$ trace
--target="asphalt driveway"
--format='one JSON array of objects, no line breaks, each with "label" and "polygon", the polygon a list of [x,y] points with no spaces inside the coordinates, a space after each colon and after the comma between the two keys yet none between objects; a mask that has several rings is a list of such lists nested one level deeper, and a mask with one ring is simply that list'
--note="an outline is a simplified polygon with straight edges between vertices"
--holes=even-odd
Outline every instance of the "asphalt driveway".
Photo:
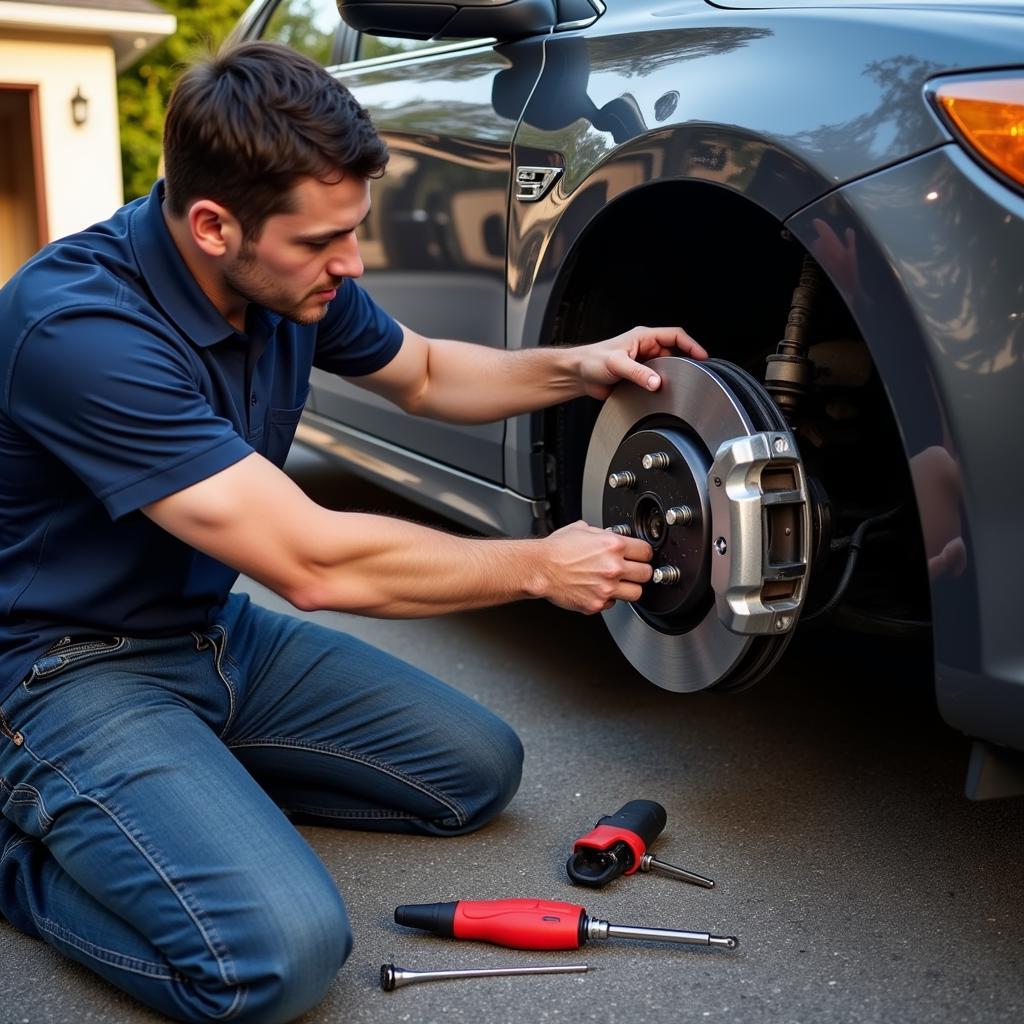
[{"label": "asphalt driveway", "polygon": [[[388,622],[322,613],[312,617],[356,634],[437,674],[495,709],[517,728],[528,752],[522,789],[505,815],[476,835],[440,840],[303,828],[345,895],[356,932],[356,950],[324,1002],[302,1024],[469,1021],[714,1022],[1015,1022],[1024,1019],[1024,799],[973,805],[961,796],[967,743],[943,725],[932,707],[927,650],[825,632],[804,639],[767,681],[743,695],[682,697],[658,690],[637,677],[619,656],[601,624],[536,602],[433,620]],[[401,929],[391,919],[395,904],[528,895],[583,903],[592,915],[618,923],[696,929],[740,936],[738,952],[612,940],[572,953],[527,953],[443,940]],[[163,1020],[0,923],[0,1024],[140,1023]],[[717,879],[712,892],[651,874],[622,879],[600,892],[572,888],[563,869],[572,839],[634,797],[659,800],[668,810],[668,827],[653,849],[660,858]],[[420,969],[536,963],[590,963],[587,975],[439,982],[383,993],[376,984],[382,962]],[[290,464],[296,478],[324,503],[408,509],[298,450]],[[256,599],[280,605],[274,596],[248,583]]]}]

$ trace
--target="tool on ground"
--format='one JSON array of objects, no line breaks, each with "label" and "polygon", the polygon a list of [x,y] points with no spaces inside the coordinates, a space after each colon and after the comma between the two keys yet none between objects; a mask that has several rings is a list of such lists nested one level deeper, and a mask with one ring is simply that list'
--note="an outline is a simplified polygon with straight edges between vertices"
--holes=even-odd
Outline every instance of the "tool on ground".
[{"label": "tool on ground", "polygon": [[667,817],[665,809],[657,802],[646,800],[634,800],[628,802],[613,815],[602,817],[593,830],[576,841],[566,866],[568,875],[574,883],[598,889],[621,875],[643,872],[656,871],[701,887],[714,888],[714,880],[664,862],[647,853],[647,849],[665,828]]},{"label": "tool on ground", "polygon": [[676,942],[736,949],[739,943],[736,937],[717,936],[702,932],[616,925],[588,916],[584,907],[572,903],[514,898],[497,900],[469,901],[397,906],[394,917],[397,924],[422,929],[447,938],[482,940],[515,949],[560,950],[580,948],[587,940],[615,937]]},{"label": "tool on ground", "polygon": [[465,978],[516,975],[555,974],[586,973],[589,968],[586,964],[513,967],[449,970],[415,971],[392,964],[385,964],[381,966],[380,982],[382,990],[391,991],[417,982]]}]

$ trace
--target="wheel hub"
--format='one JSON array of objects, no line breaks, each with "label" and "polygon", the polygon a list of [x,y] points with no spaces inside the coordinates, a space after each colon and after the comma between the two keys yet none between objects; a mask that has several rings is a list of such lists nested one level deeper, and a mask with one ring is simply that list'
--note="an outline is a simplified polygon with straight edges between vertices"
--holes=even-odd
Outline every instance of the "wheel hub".
[{"label": "wheel hub", "polygon": [[646,677],[664,688],[680,691],[748,686],[770,669],[786,646],[803,604],[810,567],[811,503],[796,443],[777,407],[761,386],[737,366],[717,360],[697,362],[675,357],[656,359],[649,365],[661,375],[662,385],[654,394],[624,383],[608,398],[596,423],[587,456],[582,499],[585,520],[645,539],[654,548],[654,577],[634,604],[619,603],[603,614],[612,635],[630,662]]},{"label": "wheel hub", "polygon": [[[711,456],[678,428],[666,426],[640,430],[625,437],[611,459],[612,471],[606,478],[601,513],[605,523],[628,527],[630,534],[648,541],[655,550],[654,567],[678,571],[678,578],[670,571],[665,582],[650,582],[634,607],[657,627],[670,630],[679,629],[697,605],[706,604],[710,590],[709,501],[706,482]],[[630,478],[623,482],[615,481],[616,472]]]}]

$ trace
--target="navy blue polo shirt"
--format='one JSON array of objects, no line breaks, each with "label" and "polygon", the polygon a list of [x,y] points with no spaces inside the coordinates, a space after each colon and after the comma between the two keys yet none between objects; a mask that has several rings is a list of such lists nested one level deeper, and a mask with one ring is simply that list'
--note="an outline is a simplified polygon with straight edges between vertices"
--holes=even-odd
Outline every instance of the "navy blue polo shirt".
[{"label": "navy blue polo shirt", "polygon": [[0,290],[0,700],[16,686],[43,652],[64,635],[162,636],[202,628],[218,613],[238,572],[195,550],[155,525],[139,509],[223,470],[255,451],[283,465],[307,394],[312,365],[346,376],[361,376],[384,367],[401,347],[401,327],[350,280],[345,281],[322,322],[303,326],[251,304],[244,334],[234,331],[201,290],[178,253],[161,214],[162,182],[148,196],[124,207],[109,220],[46,246]]}]

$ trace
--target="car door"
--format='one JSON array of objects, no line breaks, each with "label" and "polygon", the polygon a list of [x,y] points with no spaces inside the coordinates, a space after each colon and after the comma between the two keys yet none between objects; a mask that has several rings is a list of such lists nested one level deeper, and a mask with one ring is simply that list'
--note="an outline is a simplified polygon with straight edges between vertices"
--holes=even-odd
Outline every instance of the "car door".
[{"label": "car door", "polygon": [[[253,22],[248,35],[283,41],[326,63],[370,112],[376,126],[389,145],[392,158],[385,176],[372,184],[373,207],[361,233],[366,290],[401,322],[424,335],[465,340],[499,348],[505,346],[506,251],[512,141],[521,108],[495,107],[496,80],[512,64],[504,48],[485,41],[447,45],[365,36],[340,25],[332,0],[280,0]],[[376,396],[323,371],[314,371],[312,402],[317,414],[495,483],[503,483],[504,423],[465,427],[411,418]]]}]

